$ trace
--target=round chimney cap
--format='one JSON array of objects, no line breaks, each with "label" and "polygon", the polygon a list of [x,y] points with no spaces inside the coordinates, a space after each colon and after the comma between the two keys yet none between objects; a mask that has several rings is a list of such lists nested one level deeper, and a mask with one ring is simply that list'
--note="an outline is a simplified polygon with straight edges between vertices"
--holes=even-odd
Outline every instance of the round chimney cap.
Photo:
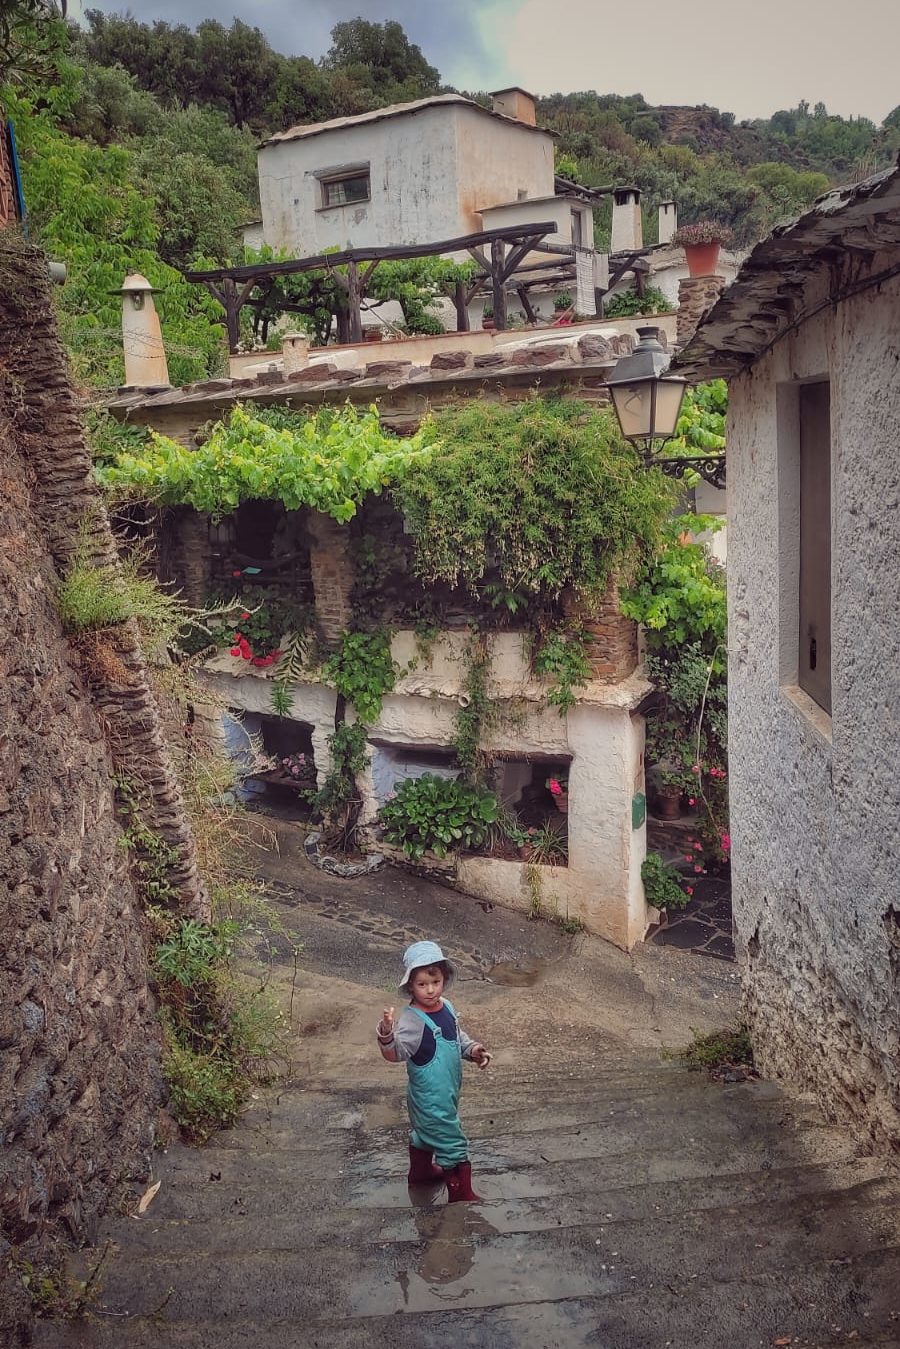
[{"label": "round chimney cap", "polygon": [[138,273],[133,273],[126,276],[120,289],[109,294],[132,294],[136,293],[155,294],[161,293],[158,288],[154,288],[144,276]]}]

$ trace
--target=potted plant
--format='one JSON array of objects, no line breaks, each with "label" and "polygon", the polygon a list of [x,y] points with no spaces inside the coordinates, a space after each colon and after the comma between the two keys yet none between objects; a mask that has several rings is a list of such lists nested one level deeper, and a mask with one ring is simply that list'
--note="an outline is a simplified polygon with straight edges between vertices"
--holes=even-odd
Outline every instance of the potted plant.
[{"label": "potted plant", "polygon": [[646,855],[641,867],[641,875],[647,903],[658,909],[664,917],[669,910],[678,910],[683,908],[689,903],[692,893],[692,887],[684,885],[681,877],[676,867],[668,862],[657,852],[651,852]]},{"label": "potted plant", "polygon": [[555,830],[548,820],[540,828],[530,828],[527,832],[528,837],[524,848],[520,853],[526,860],[538,865],[568,865],[568,843],[566,838]]},{"label": "potted plant", "polygon": [[489,331],[495,329],[493,310],[492,306],[486,305],[484,308],[482,318],[482,328]]},{"label": "potted plant", "polygon": [[553,775],[546,780],[545,786],[550,792],[557,810],[564,814],[568,814],[568,782],[567,777],[560,775]]},{"label": "potted plant", "polygon": [[554,309],[556,316],[554,326],[566,326],[572,324],[572,317],[571,312],[574,302],[571,293],[567,291],[558,293],[554,300]]},{"label": "potted plant", "polygon": [[683,775],[681,770],[664,765],[657,765],[654,774],[656,790],[657,815],[663,819],[678,819],[681,814],[681,799],[683,791]]},{"label": "potted plant", "polygon": [[384,329],[380,326],[370,326],[363,330],[363,340],[368,343],[381,342],[383,339]]},{"label": "potted plant", "polygon": [[690,276],[695,278],[715,275],[721,245],[728,245],[732,240],[732,234],[729,228],[721,223],[709,220],[703,220],[692,224],[683,226],[676,230],[671,242],[684,248]]}]

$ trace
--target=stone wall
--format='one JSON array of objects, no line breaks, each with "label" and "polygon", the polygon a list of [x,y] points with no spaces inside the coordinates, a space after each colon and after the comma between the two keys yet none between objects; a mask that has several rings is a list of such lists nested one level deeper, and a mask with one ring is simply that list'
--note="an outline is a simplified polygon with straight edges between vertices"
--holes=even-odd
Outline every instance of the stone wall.
[{"label": "stone wall", "polygon": [[329,642],[336,641],[344,630],[352,625],[351,593],[355,571],[347,547],[347,528],[320,512],[310,512],[310,536],[311,540],[310,559],[316,614],[324,639]]},{"label": "stone wall", "polygon": [[690,340],[704,315],[709,310],[719,297],[726,284],[726,277],[721,275],[694,278],[689,276],[681,279],[678,288],[678,300],[676,345],[680,348]]},{"label": "stone wall", "polygon": [[[896,279],[824,309],[729,387],[729,743],[734,911],[746,1006],[762,1071],[815,1092],[830,1116],[849,1121],[880,1142],[900,1148],[900,873],[898,868],[900,668],[895,657],[900,644],[897,410],[900,405],[900,351],[896,324],[900,281]],[[788,400],[794,380],[831,379],[832,473],[831,716],[797,687],[799,553],[797,520],[799,481],[795,423]],[[827,298],[830,278],[825,268],[797,305],[813,313]],[[872,260],[873,274],[899,260],[896,249]]]},{"label": "stone wall", "polygon": [[0,942],[0,1322],[0,1343],[23,1343],[30,1309],[14,1266],[25,1255],[39,1263],[55,1237],[86,1233],[126,1179],[145,1174],[161,1090],[158,1023],[148,982],[146,936],[113,805],[113,780],[118,767],[140,761],[150,790],[153,823],[178,852],[171,874],[187,912],[201,913],[205,903],[193,858],[193,844],[166,758],[135,632],[131,627],[76,648],[62,630],[56,602],[57,580],[83,529],[93,556],[115,565],[108,528],[97,497],[52,317],[45,258],[6,235],[0,242],[0,650],[0,839],[6,883]]}]

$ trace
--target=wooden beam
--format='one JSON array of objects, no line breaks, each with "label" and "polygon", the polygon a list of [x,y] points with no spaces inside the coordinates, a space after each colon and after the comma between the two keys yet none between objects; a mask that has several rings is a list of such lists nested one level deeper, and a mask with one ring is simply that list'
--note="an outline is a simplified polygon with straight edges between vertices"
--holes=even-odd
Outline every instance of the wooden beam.
[{"label": "wooden beam", "polygon": [[358,265],[355,261],[349,261],[347,275],[348,285],[348,300],[350,343],[357,343],[363,341],[361,311],[361,301],[362,295]]},{"label": "wooden beam", "polygon": [[541,243],[539,238],[521,243],[511,250],[505,261],[503,271],[503,281],[507,280],[515,271],[519,263]]},{"label": "wooden beam", "polygon": [[464,282],[460,281],[455,283],[453,296],[457,317],[457,332],[468,332],[470,328],[467,289]]},{"label": "wooden beam", "polygon": [[467,250],[476,263],[482,268],[485,274],[490,274],[491,269],[491,265],[482,249],[475,247],[469,247]]},{"label": "wooden beam", "polygon": [[523,286],[516,289],[519,299],[527,318],[530,323],[535,324],[538,322],[538,317],[530,302],[526,288]]},{"label": "wooden beam", "polygon": [[495,328],[499,330],[505,330],[507,326],[506,295],[504,284],[504,274],[505,252],[503,239],[494,239],[491,244],[491,269],[493,300],[493,316]]},{"label": "wooden beam", "polygon": [[547,236],[557,229],[557,222],[550,221],[535,224],[495,229],[424,244],[361,248],[291,260],[202,271],[184,270],[185,279],[195,282],[223,281],[226,277],[241,283],[251,277],[287,275],[313,270],[328,270],[348,263],[424,257],[466,251],[501,240],[516,245],[530,238]]}]

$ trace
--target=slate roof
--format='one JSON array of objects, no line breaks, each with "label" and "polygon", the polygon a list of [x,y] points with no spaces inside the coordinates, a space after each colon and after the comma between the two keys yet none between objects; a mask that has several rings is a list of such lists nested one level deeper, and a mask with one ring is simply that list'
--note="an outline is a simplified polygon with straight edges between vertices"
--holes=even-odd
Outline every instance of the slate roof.
[{"label": "slate roof", "polygon": [[896,264],[888,272],[900,271],[900,160],[898,165],[856,184],[834,189],[820,197],[808,211],[778,228],[752,250],[732,284],[726,288],[673,361],[672,368],[692,379],[729,378],[748,368],[811,313],[802,309],[809,279],[824,266],[844,261],[850,256],[861,263],[857,285],[871,284],[870,266],[875,254],[893,248],[897,250]]},{"label": "slate roof", "polygon": [[391,118],[413,114],[429,108],[451,106],[465,106],[485,115],[518,127],[547,136],[554,135],[549,130],[497,112],[459,94],[449,93],[403,103],[389,105],[361,114],[330,119],[316,124],[300,124],[274,134],[261,143],[261,149],[281,142],[307,138],[331,131],[361,125],[371,124]]}]

